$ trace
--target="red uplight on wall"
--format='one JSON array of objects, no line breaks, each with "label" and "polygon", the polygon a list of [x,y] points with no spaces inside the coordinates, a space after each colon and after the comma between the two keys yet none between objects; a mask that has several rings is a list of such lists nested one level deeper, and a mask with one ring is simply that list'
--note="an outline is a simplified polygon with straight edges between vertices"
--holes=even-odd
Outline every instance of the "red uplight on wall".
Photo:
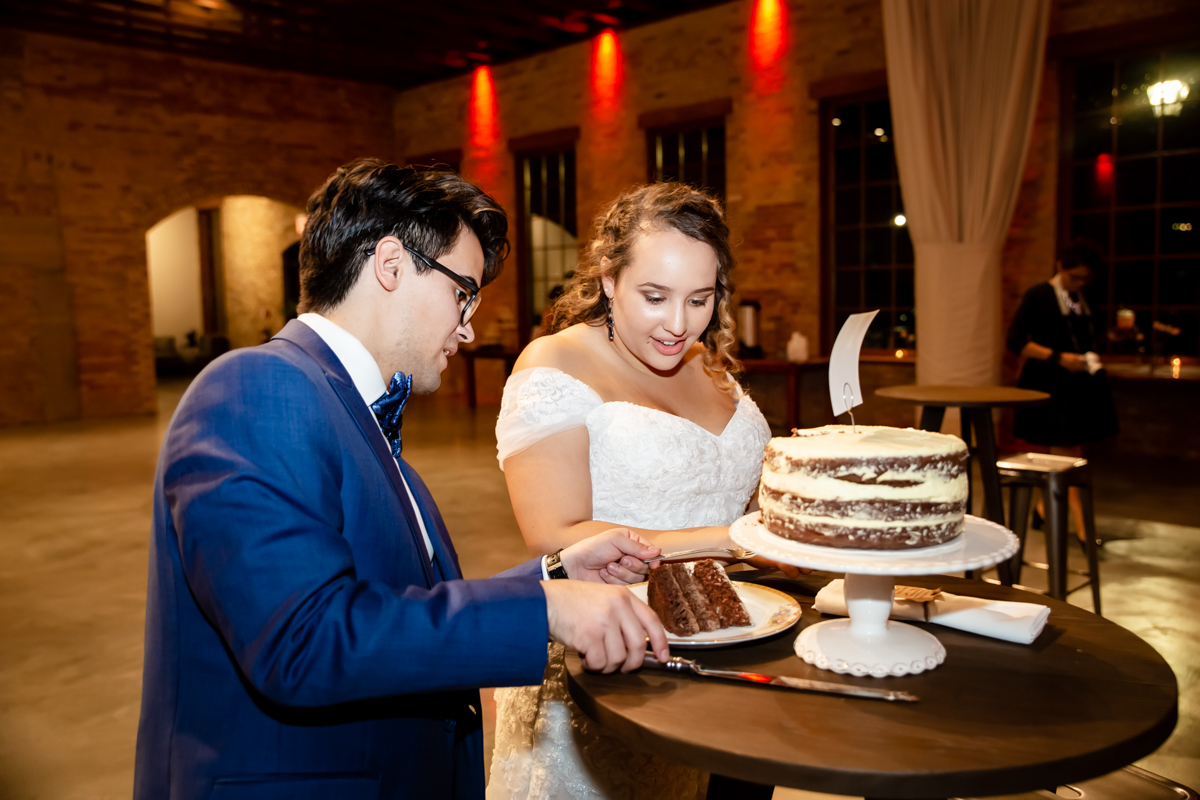
[{"label": "red uplight on wall", "polygon": [[1111,154],[1102,154],[1097,157],[1094,172],[1095,188],[1098,195],[1107,197],[1112,194],[1114,186],[1114,164]]},{"label": "red uplight on wall", "polygon": [[750,51],[755,69],[763,69],[772,65],[780,58],[787,46],[787,33],[786,12],[784,0],[755,0],[751,25],[751,34]]},{"label": "red uplight on wall", "polygon": [[494,143],[498,135],[498,115],[495,88],[490,68],[486,65],[477,67],[473,76],[470,105],[470,140],[473,146],[485,147]]},{"label": "red uplight on wall", "polygon": [[613,105],[617,101],[623,79],[623,71],[622,56],[618,39],[614,31],[605,29],[594,41],[592,60],[592,87],[594,96],[599,105],[605,107]]}]

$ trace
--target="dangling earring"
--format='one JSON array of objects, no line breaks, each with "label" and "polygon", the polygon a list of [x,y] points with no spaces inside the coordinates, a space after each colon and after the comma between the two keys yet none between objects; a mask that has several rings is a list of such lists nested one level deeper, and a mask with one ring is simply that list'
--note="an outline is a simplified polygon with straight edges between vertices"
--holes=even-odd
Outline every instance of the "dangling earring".
[{"label": "dangling earring", "polygon": [[613,317],[612,311],[610,306],[607,314],[606,323],[608,330],[608,337],[610,342],[614,340]]}]

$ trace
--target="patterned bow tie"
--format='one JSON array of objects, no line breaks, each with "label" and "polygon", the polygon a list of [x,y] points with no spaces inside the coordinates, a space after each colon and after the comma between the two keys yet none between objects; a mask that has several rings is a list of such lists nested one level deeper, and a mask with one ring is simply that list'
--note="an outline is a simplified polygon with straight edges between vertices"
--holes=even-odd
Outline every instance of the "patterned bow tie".
[{"label": "patterned bow tie", "polygon": [[411,391],[412,375],[406,375],[397,371],[392,378],[388,390],[370,406],[376,417],[384,434],[391,446],[391,453],[394,458],[400,458],[402,448],[401,435],[402,415]]}]

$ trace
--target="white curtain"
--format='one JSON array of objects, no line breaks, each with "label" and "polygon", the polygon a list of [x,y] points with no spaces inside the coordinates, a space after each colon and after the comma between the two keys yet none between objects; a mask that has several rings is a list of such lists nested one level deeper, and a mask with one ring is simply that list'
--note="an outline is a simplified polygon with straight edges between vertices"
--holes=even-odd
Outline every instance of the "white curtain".
[{"label": "white curtain", "polygon": [[999,382],[1003,343],[1001,324],[1001,252],[1017,197],[1041,80],[1050,0],[882,0],[887,68],[898,167],[907,221],[915,250],[915,310],[917,326],[917,382],[926,385],[991,385]]}]

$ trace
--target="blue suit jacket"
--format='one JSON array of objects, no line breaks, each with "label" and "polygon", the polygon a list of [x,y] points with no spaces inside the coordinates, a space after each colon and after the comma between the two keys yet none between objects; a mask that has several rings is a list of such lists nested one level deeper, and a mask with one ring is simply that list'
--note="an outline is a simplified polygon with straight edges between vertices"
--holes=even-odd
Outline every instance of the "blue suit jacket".
[{"label": "blue suit jacket", "polygon": [[482,798],[484,791],[479,686],[536,685],[544,672],[548,627],[537,559],[488,580],[464,581],[442,519],[421,478],[402,462],[435,549],[436,564],[431,564],[410,503],[376,423],[339,361],[315,332],[294,320],[269,344],[228,354],[205,370],[187,391],[166,433],[156,476],[147,609],[143,693],[134,790],[137,800],[176,798]]}]

